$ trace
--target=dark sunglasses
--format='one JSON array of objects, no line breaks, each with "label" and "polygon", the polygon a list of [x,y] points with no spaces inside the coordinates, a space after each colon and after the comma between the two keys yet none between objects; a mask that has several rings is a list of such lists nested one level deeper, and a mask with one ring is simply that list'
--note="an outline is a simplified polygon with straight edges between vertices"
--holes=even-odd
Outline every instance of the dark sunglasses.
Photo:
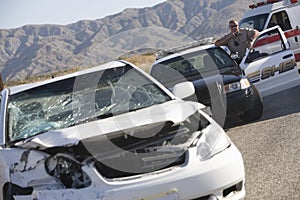
[{"label": "dark sunglasses", "polygon": [[234,28],[238,26],[239,25],[231,25],[230,28]]}]

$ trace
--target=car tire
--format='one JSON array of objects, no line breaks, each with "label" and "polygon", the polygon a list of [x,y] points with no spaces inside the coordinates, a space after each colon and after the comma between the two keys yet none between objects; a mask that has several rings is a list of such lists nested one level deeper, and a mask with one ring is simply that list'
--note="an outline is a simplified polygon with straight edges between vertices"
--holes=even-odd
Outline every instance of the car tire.
[{"label": "car tire", "polygon": [[15,200],[14,195],[31,195],[33,190],[32,188],[23,188],[14,184],[7,182],[4,186],[2,192],[3,197],[2,198],[6,200]]},{"label": "car tire", "polygon": [[239,118],[244,122],[251,122],[257,120],[261,118],[263,113],[263,101],[261,96],[255,87],[255,86],[252,85],[251,87],[253,92],[253,99],[252,108],[240,115]]}]

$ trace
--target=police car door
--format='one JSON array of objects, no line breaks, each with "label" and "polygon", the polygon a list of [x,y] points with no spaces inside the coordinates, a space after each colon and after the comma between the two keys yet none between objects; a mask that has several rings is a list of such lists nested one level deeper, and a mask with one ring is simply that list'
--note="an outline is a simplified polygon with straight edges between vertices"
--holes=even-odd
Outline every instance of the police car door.
[{"label": "police car door", "polygon": [[278,25],[269,29],[262,31],[252,44],[252,48],[248,50],[240,65],[249,79],[257,88],[262,96],[267,96],[281,91],[294,86],[300,83],[300,79],[294,55],[290,48],[286,38],[283,32]]}]

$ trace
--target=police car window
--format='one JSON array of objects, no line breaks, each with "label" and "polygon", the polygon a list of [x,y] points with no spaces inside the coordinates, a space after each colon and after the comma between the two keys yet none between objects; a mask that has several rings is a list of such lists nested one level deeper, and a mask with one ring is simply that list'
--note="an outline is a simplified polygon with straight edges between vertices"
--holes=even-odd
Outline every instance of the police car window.
[{"label": "police car window", "polygon": [[239,26],[242,28],[249,28],[259,30],[257,31],[262,31],[265,25],[267,18],[269,14],[268,13],[266,14],[257,15],[255,16],[246,18],[240,21]]},{"label": "police car window", "polygon": [[287,11],[283,11],[273,14],[268,25],[268,28],[272,27],[276,25],[279,25],[283,31],[290,30],[292,28],[290,22],[290,21],[286,12]]},{"label": "police car window", "polygon": [[175,59],[169,60],[167,64],[170,67],[183,75],[183,76],[187,77],[191,76],[198,75],[201,73],[207,72],[212,70],[212,69],[216,68],[215,58],[212,57],[211,54],[216,55],[213,53],[209,53],[209,50],[202,50],[195,52],[178,57]]},{"label": "police car window", "polygon": [[279,32],[278,33],[278,29],[274,29],[276,30],[269,31],[259,36],[259,37],[255,42],[253,45],[253,49],[252,49],[247,57],[246,62],[247,63],[266,57],[273,55],[282,51],[286,49],[286,46],[283,44],[282,39]]},{"label": "police car window", "polygon": [[235,64],[228,54],[223,50],[220,48],[213,48],[209,50],[209,53],[212,58],[214,58],[215,62],[216,65],[218,69],[220,69],[231,66],[235,65]]},{"label": "police car window", "polygon": [[[168,82],[175,80],[172,79],[179,79],[178,75],[175,76],[175,70],[179,75],[184,77],[188,79],[189,77],[194,76],[201,76],[201,73],[211,72],[220,69],[234,65],[233,61],[226,52],[219,48],[208,48],[210,49],[200,50],[192,53],[186,54],[183,56],[179,56],[165,61],[159,64],[154,65],[150,74],[160,81],[166,82],[164,80],[168,79]],[[162,71],[167,69],[169,67],[168,73]],[[166,76],[170,77],[170,73],[174,73],[171,77],[173,78],[168,78]],[[161,77],[164,76],[164,78]]]}]

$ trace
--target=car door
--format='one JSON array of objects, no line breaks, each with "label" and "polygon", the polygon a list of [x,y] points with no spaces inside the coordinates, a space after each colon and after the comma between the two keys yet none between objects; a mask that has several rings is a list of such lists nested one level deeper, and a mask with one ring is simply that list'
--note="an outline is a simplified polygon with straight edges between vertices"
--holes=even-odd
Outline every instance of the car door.
[{"label": "car door", "polygon": [[295,57],[283,32],[279,26],[276,26],[263,31],[262,31],[258,37],[254,40],[252,47],[247,52],[240,65],[240,67],[244,70],[245,74],[249,79],[257,88],[262,96],[267,96],[273,94],[300,84],[300,79]]}]

